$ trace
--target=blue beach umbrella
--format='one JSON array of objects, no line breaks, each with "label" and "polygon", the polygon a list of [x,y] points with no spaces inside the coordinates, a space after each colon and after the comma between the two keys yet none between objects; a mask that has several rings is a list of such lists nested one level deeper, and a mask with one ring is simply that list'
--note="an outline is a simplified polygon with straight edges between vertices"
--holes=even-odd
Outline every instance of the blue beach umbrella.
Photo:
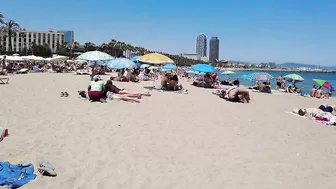
[{"label": "blue beach umbrella", "polygon": [[163,69],[169,69],[170,70],[175,69],[178,67],[176,65],[172,64],[165,64],[167,65],[163,66]]},{"label": "blue beach umbrella", "polygon": [[165,72],[171,71],[171,69],[166,69],[162,67],[160,70],[160,71]]},{"label": "blue beach umbrella", "polygon": [[130,59],[132,62],[137,62],[140,57],[141,56],[135,56]]},{"label": "blue beach umbrella", "polygon": [[107,63],[107,65],[109,68],[116,69],[133,68],[137,67],[136,66],[136,64],[130,60],[126,58],[119,58],[112,60]]},{"label": "blue beach umbrella", "polygon": [[216,72],[216,70],[213,66],[206,64],[199,64],[192,66],[192,70],[201,72],[206,73],[212,72]]}]

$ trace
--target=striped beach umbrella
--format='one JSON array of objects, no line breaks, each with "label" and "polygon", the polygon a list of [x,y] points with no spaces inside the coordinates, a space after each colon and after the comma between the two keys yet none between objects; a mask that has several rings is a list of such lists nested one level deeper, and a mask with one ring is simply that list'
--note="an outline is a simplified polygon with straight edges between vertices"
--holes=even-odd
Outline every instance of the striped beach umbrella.
[{"label": "striped beach umbrella", "polygon": [[327,89],[331,91],[334,91],[334,87],[328,82],[325,80],[317,79],[313,79],[313,81],[315,81],[318,85],[322,86]]},{"label": "striped beach umbrella", "polygon": [[250,77],[250,80],[257,81],[269,81],[275,78],[271,75],[265,72],[257,72],[253,73],[247,76]]}]

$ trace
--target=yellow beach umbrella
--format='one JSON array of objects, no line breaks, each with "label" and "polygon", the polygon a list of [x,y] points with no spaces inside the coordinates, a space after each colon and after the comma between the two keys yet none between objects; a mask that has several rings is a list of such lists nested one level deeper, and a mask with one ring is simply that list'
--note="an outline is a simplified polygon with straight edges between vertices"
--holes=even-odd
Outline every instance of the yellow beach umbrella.
[{"label": "yellow beach umbrella", "polygon": [[142,56],[138,59],[141,63],[142,62],[150,64],[165,64],[174,63],[174,61],[168,57],[164,55],[157,53],[150,53]]}]

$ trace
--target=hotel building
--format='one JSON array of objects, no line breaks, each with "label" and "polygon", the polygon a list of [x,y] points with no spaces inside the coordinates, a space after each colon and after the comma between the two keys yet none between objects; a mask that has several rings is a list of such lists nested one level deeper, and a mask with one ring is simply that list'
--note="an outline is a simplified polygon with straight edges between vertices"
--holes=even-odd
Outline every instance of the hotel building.
[{"label": "hotel building", "polygon": [[196,54],[197,54],[201,57],[206,57],[207,55],[207,39],[205,34],[201,34],[197,36],[196,41]]},{"label": "hotel building", "polygon": [[[34,42],[37,45],[42,45],[47,44],[54,53],[55,53],[57,48],[57,44],[59,44],[60,45],[64,43],[64,33],[55,32],[51,29],[47,30],[49,31],[33,31],[21,30],[17,32],[15,32],[11,38],[12,44],[12,51],[15,52],[20,52],[26,47],[28,50]],[[6,51],[9,51],[9,37],[4,33],[0,31],[0,46],[5,48]]]},{"label": "hotel building", "polygon": [[74,37],[74,31],[66,30],[60,30],[62,31],[57,31],[57,33],[64,33],[64,41],[69,44],[71,44],[75,42]]},{"label": "hotel building", "polygon": [[218,61],[219,59],[219,41],[218,37],[212,37],[210,40],[209,56],[209,61],[210,63],[214,63]]}]

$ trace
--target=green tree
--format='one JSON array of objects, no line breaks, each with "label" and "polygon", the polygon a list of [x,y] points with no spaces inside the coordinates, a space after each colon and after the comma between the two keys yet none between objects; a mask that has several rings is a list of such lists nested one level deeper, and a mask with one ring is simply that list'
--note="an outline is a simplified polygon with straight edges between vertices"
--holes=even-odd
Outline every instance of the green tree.
[{"label": "green tree", "polygon": [[5,22],[4,21],[2,28],[1,26],[1,30],[3,30],[9,39],[9,52],[12,52],[12,40],[11,40],[14,34],[16,34],[17,31],[19,31],[20,27],[18,23],[17,24],[14,20],[10,20]]},{"label": "green tree", "polygon": [[84,48],[86,52],[88,51],[92,51],[97,50],[97,46],[93,43],[89,42],[87,42],[84,44]]},{"label": "green tree", "polygon": [[51,57],[52,55],[52,51],[49,46],[48,44],[43,44],[45,45],[33,45],[32,50],[34,53],[34,55],[44,57]]}]

